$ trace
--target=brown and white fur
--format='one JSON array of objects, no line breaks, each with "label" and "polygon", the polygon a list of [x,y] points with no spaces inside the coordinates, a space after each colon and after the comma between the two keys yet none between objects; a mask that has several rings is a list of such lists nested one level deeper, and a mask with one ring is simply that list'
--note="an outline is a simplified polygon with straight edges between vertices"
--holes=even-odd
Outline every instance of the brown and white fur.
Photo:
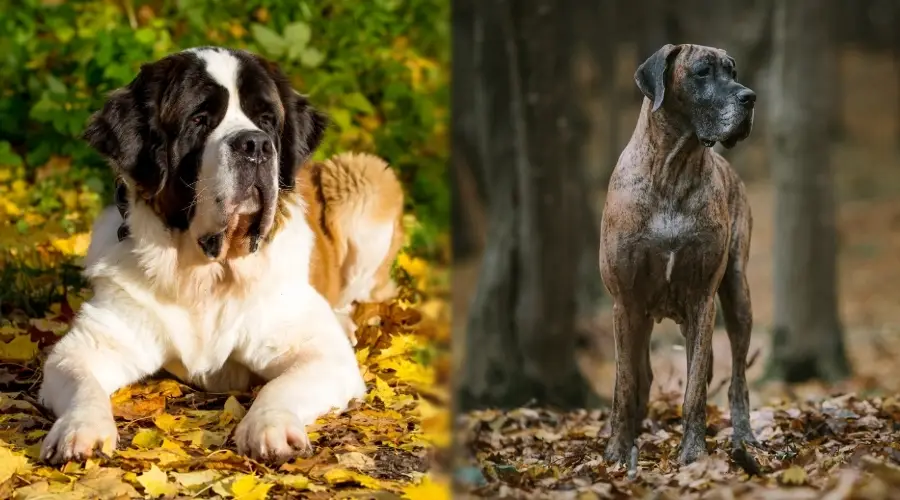
[{"label": "brown and white fur", "polygon": [[352,343],[356,344],[355,327],[350,316],[354,302],[381,302],[396,296],[396,286],[391,277],[391,267],[404,241],[402,221],[404,200],[402,188],[394,172],[383,159],[367,154],[343,153],[322,162],[312,163],[301,170],[297,179],[297,188],[307,205],[307,219],[316,236],[310,267],[310,279],[312,284],[335,309]]},{"label": "brown and white fur", "polygon": [[326,121],[271,63],[248,52],[206,47],[177,53],[145,66],[130,85],[113,93],[84,133],[89,143],[107,158],[126,188],[128,237],[118,237],[123,217],[111,206],[95,223],[85,266],[95,294],[81,309],[70,330],[53,348],[45,364],[40,399],[58,418],[42,444],[41,457],[54,463],[91,456],[98,447],[108,453],[116,446],[117,436],[109,396],[118,389],[163,369],[209,391],[246,390],[254,377],[266,382],[233,434],[239,452],[260,459],[279,461],[312,449],[304,427],[333,408],[344,409],[353,398],[364,396],[365,388],[351,345],[329,301],[314,287],[309,265],[316,251],[316,230],[307,220],[307,204],[294,188],[298,172],[321,141]]}]

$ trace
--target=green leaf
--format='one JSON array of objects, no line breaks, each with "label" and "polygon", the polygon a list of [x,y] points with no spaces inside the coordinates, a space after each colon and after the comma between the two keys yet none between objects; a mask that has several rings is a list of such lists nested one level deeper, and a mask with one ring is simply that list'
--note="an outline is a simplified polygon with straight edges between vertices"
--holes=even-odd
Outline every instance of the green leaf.
[{"label": "green leaf", "polygon": [[315,68],[319,66],[324,60],[324,56],[321,52],[316,49],[312,48],[308,48],[300,54],[300,61],[303,66],[310,68]]},{"label": "green leaf", "polygon": [[347,95],[343,100],[343,105],[347,108],[367,114],[375,114],[375,109],[366,97],[362,94],[358,92],[354,92]]},{"label": "green leaf", "polygon": [[274,31],[262,25],[254,23],[250,28],[251,33],[264,51],[275,57],[280,57],[286,52],[287,44],[283,38]]},{"label": "green leaf", "polygon": [[67,93],[67,88],[64,83],[52,75],[47,75],[47,81],[48,89],[51,93],[55,94],[59,94],[63,95]]},{"label": "green leaf", "polygon": [[311,29],[306,23],[300,22],[296,22],[287,26],[284,31],[284,39],[287,44],[295,45],[302,48],[306,46],[310,40],[311,36]]},{"label": "green leaf", "polygon": [[156,40],[156,34],[153,29],[145,28],[140,28],[135,33],[135,40],[144,45],[152,45]]},{"label": "green leaf", "polygon": [[351,115],[349,111],[345,109],[332,109],[329,114],[334,123],[343,130],[349,129],[352,125],[352,121]]}]

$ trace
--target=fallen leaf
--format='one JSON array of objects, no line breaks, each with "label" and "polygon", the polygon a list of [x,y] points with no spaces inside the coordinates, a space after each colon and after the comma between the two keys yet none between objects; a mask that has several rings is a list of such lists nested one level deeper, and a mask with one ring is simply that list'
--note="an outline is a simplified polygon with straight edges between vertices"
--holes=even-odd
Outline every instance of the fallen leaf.
[{"label": "fallen leaf", "polygon": [[377,489],[381,488],[381,483],[376,479],[366,475],[345,469],[335,468],[326,472],[323,477],[330,485],[334,486],[349,483],[354,483],[370,489]]},{"label": "fallen leaf", "polygon": [[143,486],[146,493],[155,498],[160,496],[177,494],[178,488],[173,484],[168,482],[167,475],[155,465],[151,465],[151,468],[137,477],[137,481]]},{"label": "fallen leaf", "polygon": [[375,461],[371,457],[359,452],[351,452],[337,455],[338,463],[343,467],[356,469],[357,471],[364,472],[375,467]]},{"label": "fallen leaf", "polygon": [[190,490],[195,491],[202,489],[209,484],[217,480],[221,477],[221,474],[214,470],[207,469],[183,473],[173,472],[171,474],[177,483]]},{"label": "fallen leaf", "polygon": [[5,447],[0,447],[0,485],[16,474],[25,473],[30,467],[28,459],[24,456],[15,452]]},{"label": "fallen leaf", "polygon": [[232,482],[230,489],[236,500],[265,500],[268,494],[268,490],[273,486],[271,483],[260,483],[257,478],[251,475],[241,475]]},{"label": "fallen leaf", "polygon": [[420,483],[403,488],[403,498],[410,500],[448,500],[452,498],[450,488],[448,484],[441,482],[436,482],[426,475]]}]

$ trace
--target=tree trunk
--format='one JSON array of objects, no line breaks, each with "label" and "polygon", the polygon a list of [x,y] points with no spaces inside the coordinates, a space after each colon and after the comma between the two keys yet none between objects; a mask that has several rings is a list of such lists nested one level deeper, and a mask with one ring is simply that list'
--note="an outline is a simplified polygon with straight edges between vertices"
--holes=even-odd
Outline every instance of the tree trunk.
[{"label": "tree trunk", "polygon": [[816,0],[793,0],[776,4],[773,22],[773,78],[768,112],[773,175],[776,189],[774,295],[774,331],[769,376],[794,382],[817,378],[837,380],[849,374],[837,304],[835,200],[827,137],[833,114],[829,108],[833,101],[822,97],[832,95],[831,85],[837,76],[827,4]]},{"label": "tree trunk", "polygon": [[454,2],[452,16],[454,34],[452,42],[453,61],[452,66],[452,99],[454,115],[451,127],[451,139],[453,146],[450,173],[450,182],[452,199],[451,218],[453,258],[456,263],[478,254],[483,248],[484,231],[482,218],[485,195],[482,171],[475,171],[478,153],[476,123],[478,119],[475,103],[475,81],[472,77],[474,70],[476,43],[474,35],[475,23],[475,0],[460,0]]},{"label": "tree trunk", "polygon": [[[571,93],[574,78],[567,55],[572,45],[567,16],[569,0],[477,0],[475,26],[474,105],[478,111],[479,154],[476,160],[486,176],[488,235],[481,276],[470,314],[461,373],[457,380],[457,406],[463,410],[482,407],[518,407],[532,401],[565,408],[588,406],[592,393],[574,363],[579,316],[591,290],[598,289],[596,222],[589,207],[577,151],[580,132],[571,118],[578,105]],[[585,263],[588,255],[593,262],[589,267]]]}]

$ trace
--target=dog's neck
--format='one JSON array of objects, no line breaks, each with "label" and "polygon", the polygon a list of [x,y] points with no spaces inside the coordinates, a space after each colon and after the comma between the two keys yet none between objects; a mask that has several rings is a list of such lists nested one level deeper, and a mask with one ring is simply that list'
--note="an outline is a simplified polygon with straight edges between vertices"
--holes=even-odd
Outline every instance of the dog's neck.
[{"label": "dog's neck", "polygon": [[645,98],[636,128],[645,131],[643,137],[649,142],[647,150],[651,152],[641,164],[648,170],[647,174],[661,187],[676,185],[686,179],[696,178],[707,163],[703,157],[709,153],[709,149],[702,145],[693,128],[687,121],[674,119],[662,109],[652,112],[652,102]]},{"label": "dog's neck", "polygon": [[[187,232],[168,229],[147,204],[131,199],[125,211],[127,215],[125,226],[129,232],[125,242],[119,239],[119,245],[125,244],[136,265],[132,271],[142,273],[148,280],[159,298],[179,303],[200,305],[211,298],[221,301],[225,297],[239,298],[252,295],[257,287],[266,283],[274,286],[283,278],[299,273],[304,275],[292,277],[299,283],[308,275],[308,269],[293,269],[291,262],[303,259],[303,255],[283,255],[283,245],[291,245],[295,248],[311,247],[311,232],[308,227],[285,229],[288,219],[302,218],[302,204],[298,204],[295,197],[287,197],[280,204],[277,228],[268,240],[257,252],[236,257],[229,257],[216,261],[210,261],[197,246],[194,238]],[[310,240],[307,245],[298,245],[297,241],[279,242],[280,238]],[[290,262],[280,262],[287,258]]]}]

